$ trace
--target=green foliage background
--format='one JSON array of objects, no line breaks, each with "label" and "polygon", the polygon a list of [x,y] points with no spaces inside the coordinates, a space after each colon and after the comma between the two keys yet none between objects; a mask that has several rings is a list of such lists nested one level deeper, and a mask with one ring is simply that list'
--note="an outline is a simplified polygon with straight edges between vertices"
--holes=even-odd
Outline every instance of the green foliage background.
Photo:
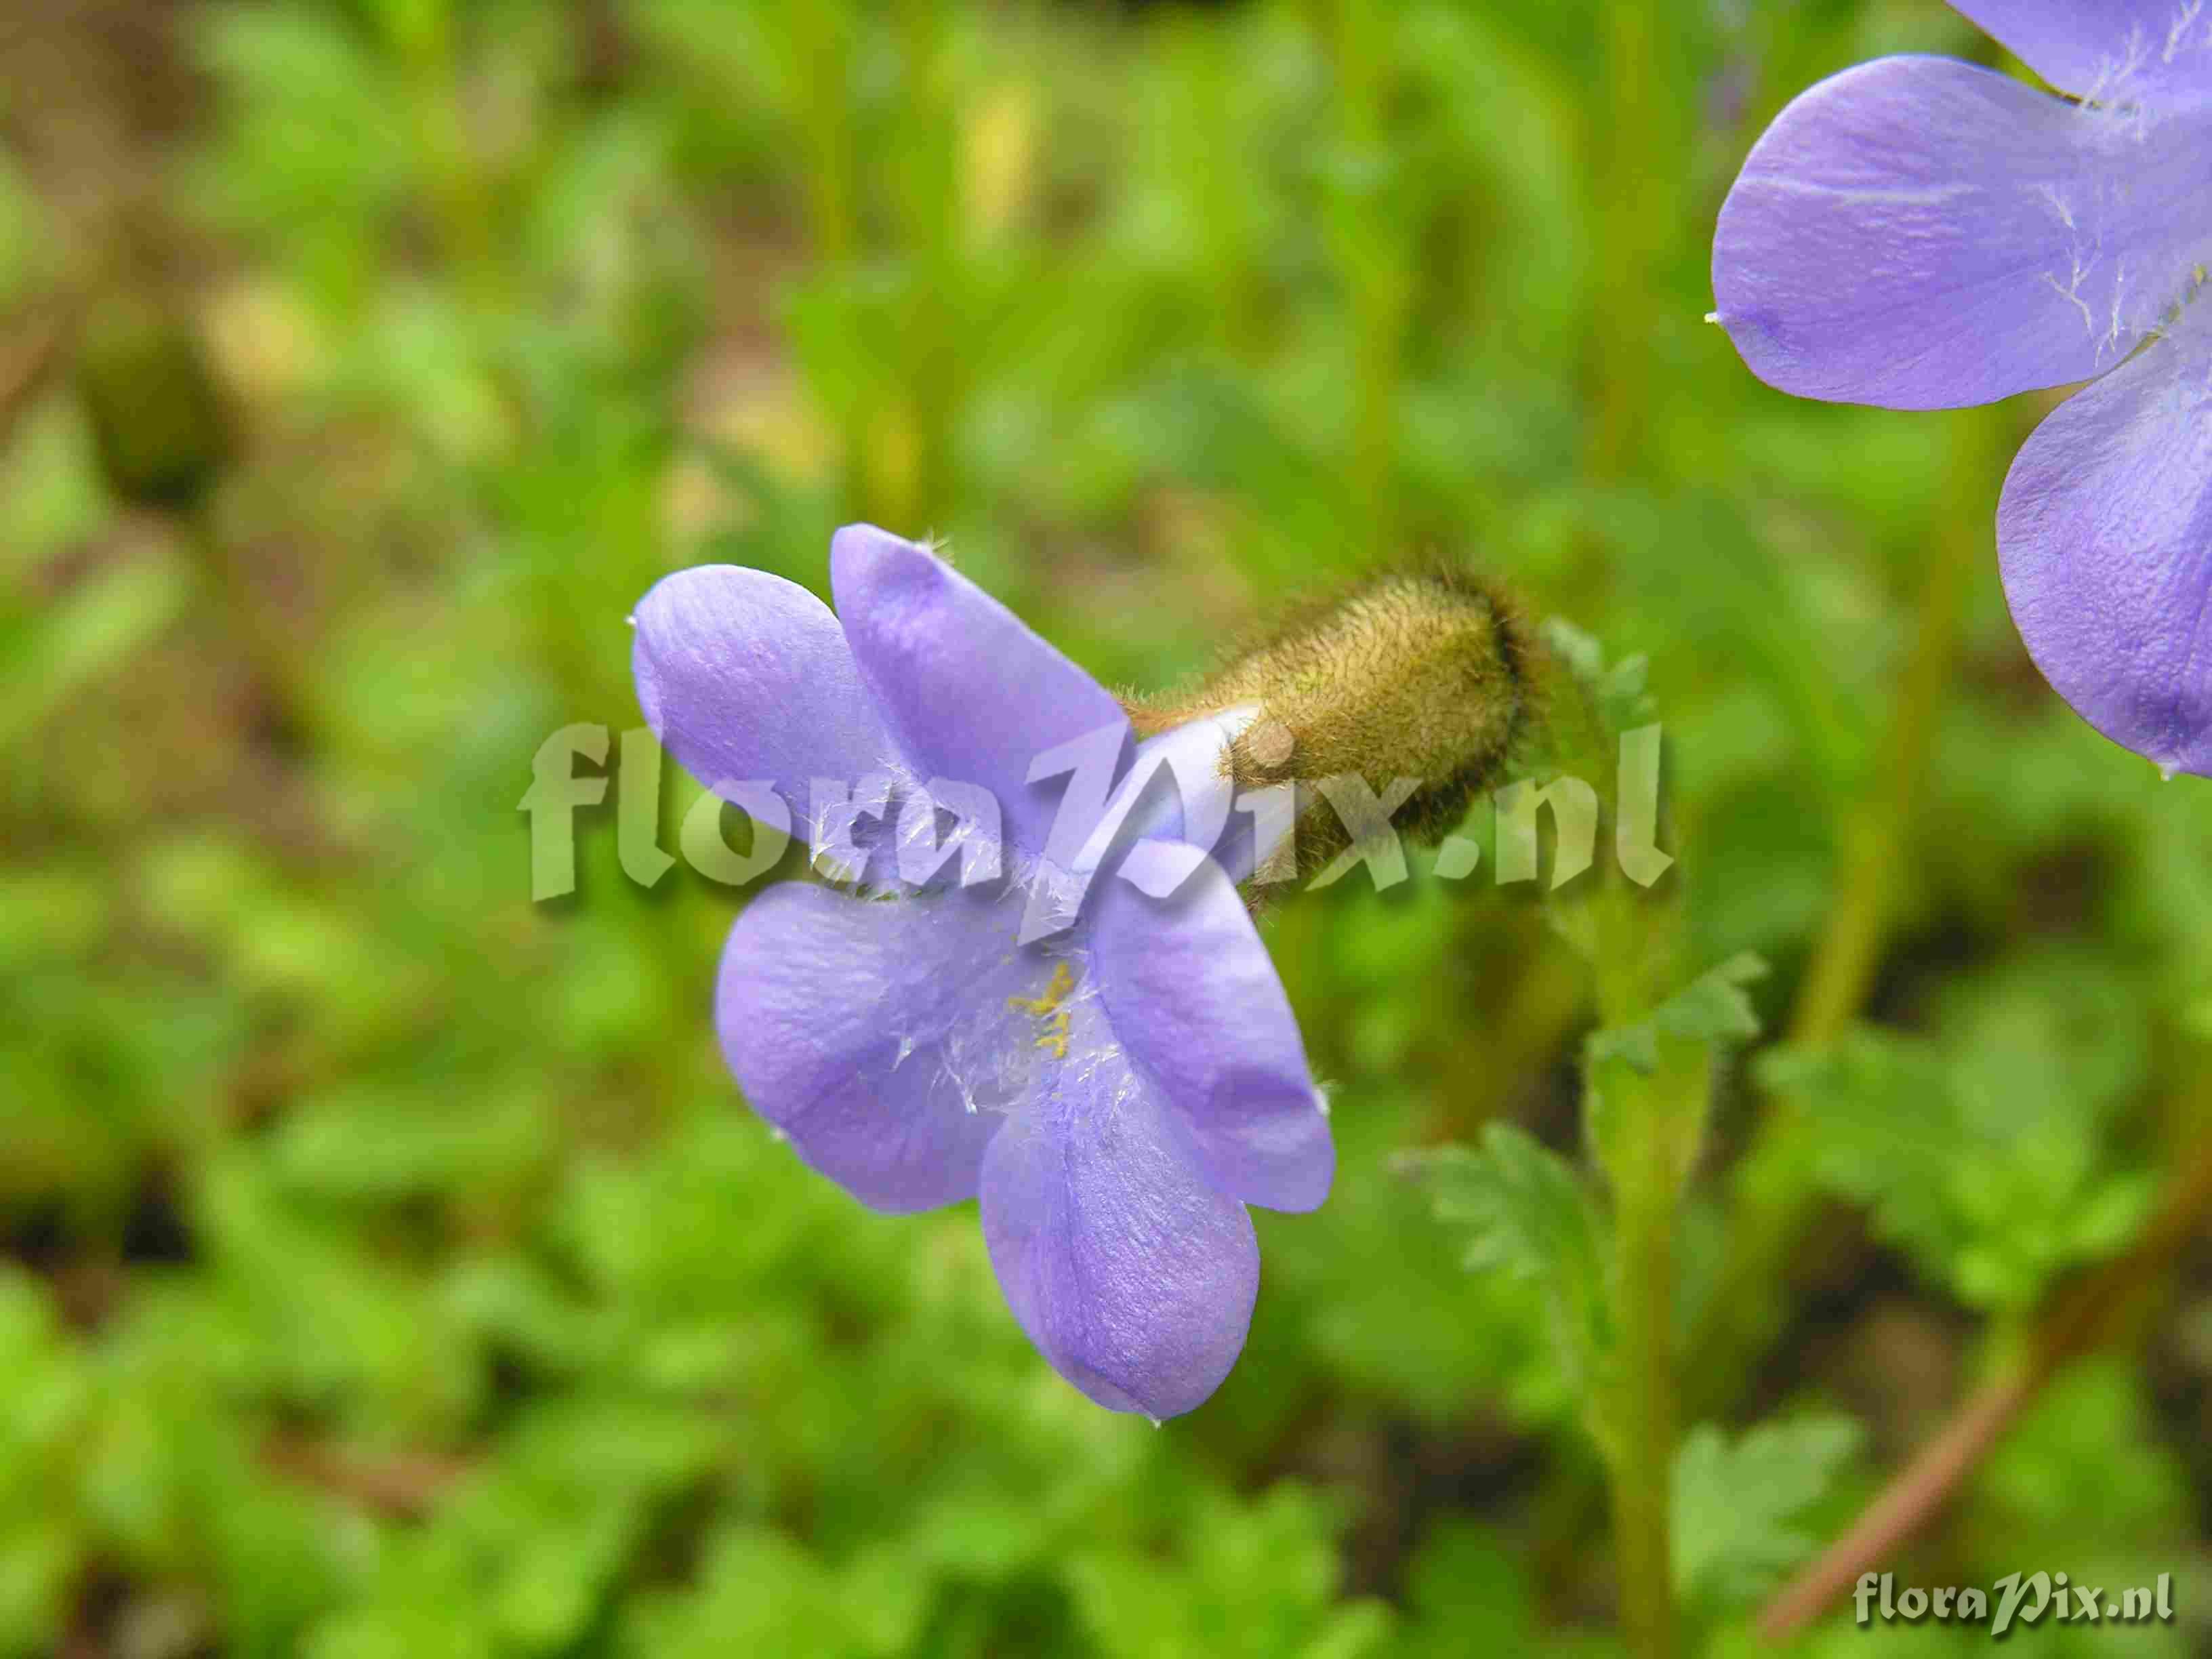
[{"label": "green foliage background", "polygon": [[[2120,1249],[2212,1110],[2212,823],[2203,793],[2100,741],[2038,680],[2006,618],[1989,543],[2002,468],[2037,408],[1911,416],[1793,403],[1753,381],[1705,313],[1711,219],[1748,143],[1795,89],[1886,50],[1992,51],[1933,0],[1489,0],[1158,6],[680,0],[55,0],[0,32],[0,1654],[405,1656],[1605,1654],[1620,1650],[1602,1479],[1541,1257],[1496,1232],[1540,1199],[1470,1187],[1437,1219],[1392,1157],[1449,1139],[1578,1158],[1577,1058],[1593,1019],[1582,968],[1528,894],[1476,879],[1285,905],[1267,933],[1333,1101],[1342,1170],[1318,1216],[1260,1218],[1266,1273],[1249,1351],[1212,1402],[1162,1430],[1093,1409],[1047,1370],[1003,1310],[971,1212],[876,1218],[803,1169],[744,1108],[713,1047],[707,989],[738,895],[680,869],[647,891],[617,867],[614,802],[580,815],[580,892],[533,908],[522,795],[537,744],[568,722],[636,726],[624,614],[664,571],[735,560],[823,589],[828,532],[855,517],[946,537],[965,568],[1111,684],[1181,678],[1284,598],[1409,550],[1462,556],[1651,668],[1692,961],[1765,956],[1757,1011],[1779,1033],[1820,941],[1869,896],[1866,846],[1894,857],[1863,1016],[1836,1042],[1760,1042],[1726,1072],[1686,1224],[1685,1306],[1725,1293],[1770,1310],[1756,1352],[1692,1349],[1684,1381],[1702,1416],[1676,1465],[1676,1581],[1700,1652],[1751,1652],[1747,1609],[1926,1438],[2069,1270]],[[2177,1625],[2026,1632],[2021,1653],[2202,1652],[2212,1595],[2212,1257],[2197,1253],[2112,1352],[2065,1372],[1898,1570],[1899,1583],[1978,1583],[2038,1566],[2112,1585],[2176,1575]],[[1887,744],[1933,568],[1963,572],[1961,650],[1925,706],[1930,762],[1901,792]],[[1813,1226],[1759,1283],[1731,1277],[1744,1170]],[[1985,1638],[1843,1620],[1802,1652],[1935,1654]],[[1781,1111],[1810,1124],[1795,1158],[1746,1158]],[[665,840],[696,795],[668,779]]]}]

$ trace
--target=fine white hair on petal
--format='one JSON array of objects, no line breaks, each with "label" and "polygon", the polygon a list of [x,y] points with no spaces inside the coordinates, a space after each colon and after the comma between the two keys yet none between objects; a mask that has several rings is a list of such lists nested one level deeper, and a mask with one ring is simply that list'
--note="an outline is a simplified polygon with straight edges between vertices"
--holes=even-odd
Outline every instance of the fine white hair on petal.
[{"label": "fine white hair on petal", "polygon": [[[1756,144],[1720,215],[1713,257],[1720,319],[1756,373],[1796,394],[1904,408],[1953,407],[2096,376],[2166,325],[2212,246],[2212,224],[2194,210],[2212,155],[2212,58],[2160,75],[2154,51],[2144,73],[2160,95],[2075,104],[1958,60],[1906,55],[1856,65],[1796,98]],[[2090,64],[2052,0],[1986,0],[1965,5],[2045,75]],[[2161,51],[2172,15],[2161,5],[2153,17]],[[2129,23],[2122,17],[2103,40],[2112,50]]]}]

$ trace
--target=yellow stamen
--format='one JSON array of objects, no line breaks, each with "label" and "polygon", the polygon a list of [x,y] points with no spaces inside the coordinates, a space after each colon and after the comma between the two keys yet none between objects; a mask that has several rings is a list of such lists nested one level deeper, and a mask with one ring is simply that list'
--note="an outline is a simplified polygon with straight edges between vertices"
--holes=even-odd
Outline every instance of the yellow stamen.
[{"label": "yellow stamen", "polygon": [[1072,972],[1067,963],[1064,960],[1056,965],[1042,997],[1034,999],[1012,996],[1007,998],[1008,1006],[1018,1011],[1030,1012],[1041,1017],[1052,1013],[1073,988],[1073,981]]},{"label": "yellow stamen", "polygon": [[1073,975],[1069,966],[1064,960],[1057,964],[1041,998],[1007,997],[1008,1006],[1047,1021],[1045,1034],[1036,1038],[1034,1046],[1047,1051],[1054,1060],[1066,1058],[1071,1033],[1072,1012],[1061,1005],[1074,987]]}]

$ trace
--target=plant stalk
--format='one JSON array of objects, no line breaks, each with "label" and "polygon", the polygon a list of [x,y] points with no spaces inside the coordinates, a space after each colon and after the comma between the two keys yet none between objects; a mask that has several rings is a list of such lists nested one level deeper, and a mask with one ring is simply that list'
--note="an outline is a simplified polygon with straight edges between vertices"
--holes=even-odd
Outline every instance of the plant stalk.
[{"label": "plant stalk", "polygon": [[[1611,1472],[1613,1520],[1624,1626],[1632,1651],[1645,1659],[1673,1659],[1681,1643],[1673,1586],[1672,1472],[1680,1432],[1677,1234],[1681,1193],[1704,1127],[1710,1088],[1710,1049],[1703,1043],[1660,1036],[1657,1064],[1647,1072],[1617,1054],[1591,1066],[1585,1105],[1586,1134],[1613,1191],[1614,1230],[1612,1297],[1618,1352],[1598,1431]],[[1655,1000],[1673,984],[1673,900],[1647,898],[1615,876],[1596,896],[1597,983],[1600,1018],[1607,1028],[1625,1027],[1649,1016]]]},{"label": "plant stalk", "polygon": [[[1932,756],[1944,698],[1954,678],[1974,574],[1989,552],[1990,429],[1979,421],[1960,435],[1917,611],[1917,630],[1868,793],[1846,823],[1829,911],[1796,1002],[1786,1041],[1818,1047],[1839,1037],[1866,1000],[1893,916],[1904,859]],[[1698,1340],[1706,1410],[1723,1408],[1778,1325],[1790,1255],[1818,1200],[1806,1165],[1808,1152],[1801,1125],[1785,1103],[1769,1099],[1754,1140],[1735,1174],[1736,1210],[1722,1282]]]}]

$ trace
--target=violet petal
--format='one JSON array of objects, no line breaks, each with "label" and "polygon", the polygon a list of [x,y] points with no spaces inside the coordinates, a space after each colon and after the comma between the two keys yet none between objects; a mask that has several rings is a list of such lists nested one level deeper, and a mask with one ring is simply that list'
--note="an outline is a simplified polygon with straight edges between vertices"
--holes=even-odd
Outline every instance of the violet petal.
[{"label": "violet petal", "polygon": [[805,589],[766,572],[730,566],[705,566],[679,571],[659,581],[635,607],[633,666],[638,697],[648,725],[686,771],[707,787],[757,780],[773,783],[799,823],[806,822],[811,778],[857,779],[895,758],[896,752],[861,682],[843,631],[827,606]]},{"label": "violet petal", "polygon": [[1285,1211],[1317,1208],[1328,1194],[1334,1166],[1333,1142],[1288,1000],[1243,902],[1222,869],[1208,860],[1170,899],[1152,900],[1118,877],[1105,881],[1097,895],[1092,945],[1100,994],[1116,1035],[1140,1070],[1157,1083],[1170,1109],[1170,1122],[1209,1181],[1232,1198]]},{"label": "violet petal", "polygon": [[2154,98],[2171,91],[2212,89],[2212,11],[2199,0],[1951,0],[1954,9],[2004,46],[2053,87],[2082,97],[2114,101],[2132,96]]},{"label": "violet petal", "polygon": [[1044,850],[1062,783],[1027,781],[1032,761],[1063,743],[1127,721],[1120,705],[1099,684],[999,603],[930,551],[871,526],[855,525],[837,531],[832,544],[832,585],[839,613],[862,676],[917,773],[981,786],[999,800],[1008,842],[1032,855]]},{"label": "violet petal", "polygon": [[2008,474],[1999,507],[1997,532],[2002,574],[2012,612],[2036,664],[2055,689],[2100,732],[2167,769],[2212,775],[2212,312],[2192,306],[2175,336],[2161,340],[2057,408],[2027,441]]},{"label": "violet petal", "polygon": [[1246,1209],[1214,1188],[1185,1158],[1155,1091],[1109,1048],[1086,1064],[1056,1066],[1049,1092],[1030,1110],[1011,1118],[987,1152],[981,1178],[981,1218],[992,1261],[1014,1316],[1053,1367],[1096,1403],[1162,1419],[1193,1409],[1225,1378],[1244,1342],[1258,1288],[1257,1242]]},{"label": "violet petal", "polygon": [[1035,1064],[1028,1037],[1002,1002],[1006,985],[1026,986],[1048,971],[1042,961],[1010,964],[1018,908],[1003,896],[958,891],[886,903],[851,897],[804,881],[771,886],[739,915],[724,952],[716,994],[717,1024],[726,1058],[751,1106],[787,1134],[803,1159],[873,1209],[896,1213],[933,1208],[974,1194],[983,1151],[1001,1117],[977,1106],[978,1091],[996,1091],[1009,1104],[1026,1091],[1028,1076],[1006,1071]]},{"label": "violet petal", "polygon": [[1957,407],[2091,377],[2116,365],[2190,289],[2202,229],[2176,207],[2194,198],[2212,162],[2212,122],[2200,116],[2155,121],[2071,105],[1990,70],[1944,58],[1903,56],[1862,64],[1820,82],[1788,106],[1753,149],[1720,215],[1712,262],[1717,317],[1759,378],[1795,395],[1913,409]]}]

